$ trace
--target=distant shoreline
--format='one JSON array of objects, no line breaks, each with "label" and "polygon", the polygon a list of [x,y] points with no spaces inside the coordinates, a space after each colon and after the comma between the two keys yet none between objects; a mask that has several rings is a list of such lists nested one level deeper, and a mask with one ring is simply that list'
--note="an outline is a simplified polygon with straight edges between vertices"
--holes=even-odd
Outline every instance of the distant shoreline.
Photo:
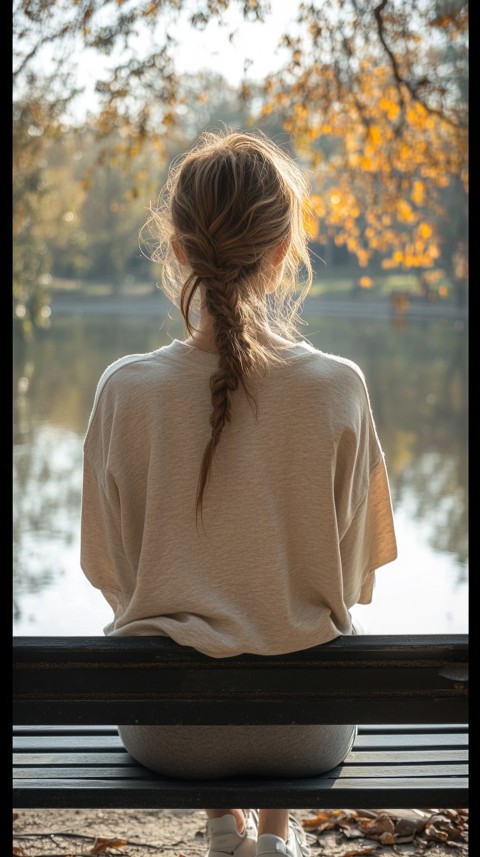
[{"label": "distant shoreline", "polygon": [[[328,316],[399,319],[425,319],[429,320],[446,319],[468,322],[468,305],[461,306],[454,303],[440,300],[428,303],[416,296],[411,297],[401,310],[395,308],[391,298],[374,298],[367,295],[360,296],[337,299],[329,297],[315,296],[308,297],[305,301],[302,314],[305,318],[315,314]],[[52,317],[71,314],[102,315],[149,315],[167,312],[171,305],[167,298],[160,292],[156,294],[139,296],[83,297],[76,295],[53,295],[51,305]]]}]

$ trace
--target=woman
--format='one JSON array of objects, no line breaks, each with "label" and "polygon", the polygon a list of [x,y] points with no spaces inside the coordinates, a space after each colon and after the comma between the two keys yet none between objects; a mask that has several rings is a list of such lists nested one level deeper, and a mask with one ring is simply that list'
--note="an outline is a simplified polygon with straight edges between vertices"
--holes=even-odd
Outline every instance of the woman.
[{"label": "woman", "polygon": [[[371,601],[376,569],[397,557],[387,472],[361,369],[349,360],[321,352],[297,336],[298,311],[313,278],[304,226],[308,185],[294,160],[261,133],[203,133],[194,148],[173,164],[158,207],[150,213],[142,235],[153,239],[152,258],[162,263],[164,289],[182,311],[187,336],[150,353],[123,356],[105,370],[98,385],[84,445],[81,565],[90,582],[102,591],[115,613],[106,635],[163,635],[215,658],[250,653],[273,655],[312,647],[355,632],[349,609]],[[211,778],[233,775],[300,777],[318,775],[343,761],[353,743],[356,725],[224,727],[119,725],[119,735],[130,754],[147,767],[172,777]],[[232,810],[207,809],[208,857],[227,851],[241,857],[304,856],[309,853],[302,829],[286,810]]]}]

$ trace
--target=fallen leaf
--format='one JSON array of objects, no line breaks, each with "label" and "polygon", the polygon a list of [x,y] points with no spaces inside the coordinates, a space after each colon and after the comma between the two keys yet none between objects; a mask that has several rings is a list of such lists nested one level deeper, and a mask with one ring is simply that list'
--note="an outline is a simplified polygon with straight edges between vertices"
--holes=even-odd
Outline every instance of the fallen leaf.
[{"label": "fallen leaf", "polygon": [[[306,828],[316,828],[322,825],[322,829],[333,829],[339,822],[339,821],[344,815],[343,810],[334,810],[332,811],[327,811],[319,812],[312,818],[303,819],[301,823]],[[354,815],[353,811],[350,815]]]},{"label": "fallen leaf", "polygon": [[120,848],[128,844],[128,840],[115,838],[102,838],[96,837],[94,844],[87,854],[95,855],[106,854],[109,848]]},{"label": "fallen leaf", "polygon": [[360,826],[366,835],[370,836],[374,836],[385,833],[386,831],[392,834],[395,828],[395,824],[391,817],[384,813],[382,813],[375,819],[364,821],[360,821]]},{"label": "fallen leaf", "polygon": [[302,827],[307,828],[315,827],[320,824],[324,823],[328,818],[327,813],[319,812],[314,817],[310,818],[302,819]]},{"label": "fallen leaf", "polygon": [[15,846],[13,846],[13,850],[12,851],[13,857],[27,857],[26,853],[23,848]]},{"label": "fallen leaf", "polygon": [[13,821],[15,821],[18,817],[18,813],[14,812],[13,813]]},{"label": "fallen leaf", "polygon": [[424,826],[422,822],[419,823],[411,821],[408,819],[399,819],[394,828],[394,833],[398,842],[398,837],[403,837],[414,836],[417,831],[422,830]]},{"label": "fallen leaf", "polygon": [[463,833],[463,821],[460,821],[461,827],[456,826],[452,823],[450,815],[444,814],[439,814],[432,816],[429,820],[429,824],[433,824],[436,829],[446,832],[449,839],[451,838],[455,839],[461,837]]},{"label": "fallen leaf", "polygon": [[365,834],[357,828],[353,828],[351,829],[342,829],[342,834],[348,839],[365,838]]},{"label": "fallen leaf", "polygon": [[378,838],[378,840],[381,844],[392,845],[395,843],[396,839],[392,832],[388,831],[384,831]]},{"label": "fallen leaf", "polygon": [[427,838],[432,839],[436,841],[440,841],[444,842],[448,841],[448,834],[446,831],[438,829],[434,824],[428,824],[425,828],[425,834]]}]

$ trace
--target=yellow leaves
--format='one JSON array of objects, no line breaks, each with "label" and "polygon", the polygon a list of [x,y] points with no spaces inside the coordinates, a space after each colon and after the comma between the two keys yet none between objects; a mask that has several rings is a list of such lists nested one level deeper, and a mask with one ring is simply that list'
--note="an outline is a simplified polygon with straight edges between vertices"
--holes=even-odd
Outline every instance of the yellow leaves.
[{"label": "yellow leaves", "polygon": [[371,158],[367,156],[363,156],[358,160],[358,165],[363,171],[368,172],[374,172],[377,168],[377,162]]},{"label": "yellow leaves", "polygon": [[412,201],[417,205],[420,206],[423,204],[425,196],[425,187],[422,181],[417,180],[413,182],[413,186],[411,196]]},{"label": "yellow leaves", "polygon": [[[329,810],[327,811],[320,811],[316,813],[314,817],[303,819],[301,822],[303,827],[308,829],[312,828],[318,831],[325,829],[332,829],[336,826],[338,818],[343,817],[344,814],[342,810]],[[356,816],[356,812],[352,810],[351,814]]]},{"label": "yellow leaves", "polygon": [[368,265],[370,258],[370,252],[364,248],[360,247],[355,250],[357,256],[358,262],[360,267],[365,267]]},{"label": "yellow leaves", "polygon": [[418,225],[417,232],[420,237],[424,239],[428,239],[433,234],[433,230],[431,225],[425,222],[423,222]]},{"label": "yellow leaves", "polygon": [[359,279],[358,283],[360,287],[364,289],[368,289],[372,288],[374,284],[374,280],[371,277],[367,276],[363,276]]},{"label": "yellow leaves", "polygon": [[[457,129],[450,127],[434,113],[412,98],[406,88],[402,91],[402,103],[388,64],[377,66],[364,56],[358,60],[353,87],[341,86],[333,99],[331,81],[326,83],[321,67],[311,66],[310,75],[296,77],[291,86],[283,91],[285,113],[289,129],[293,134],[298,156],[309,164],[314,178],[312,204],[323,237],[327,237],[357,257],[362,268],[373,259],[386,269],[405,268],[430,269],[440,257],[440,241],[438,237],[446,209],[450,206],[449,197],[440,191],[456,178],[462,176],[466,187],[466,146]],[[309,235],[315,235],[318,225],[307,220],[306,227]],[[294,86],[301,84],[303,100]]]},{"label": "yellow leaves", "polygon": [[411,104],[407,110],[407,118],[410,122],[415,123],[425,119],[427,115],[427,111],[425,107],[419,102],[415,102]]},{"label": "yellow leaves", "polygon": [[390,121],[394,121],[397,117],[400,111],[400,109],[397,103],[391,99],[386,97],[381,97],[378,103],[379,108],[382,110]]},{"label": "yellow leaves", "polygon": [[375,147],[381,144],[382,140],[382,135],[380,129],[375,125],[370,125],[368,129],[367,136],[368,141]]},{"label": "yellow leaves", "polygon": [[405,200],[399,199],[396,204],[396,211],[399,222],[410,223],[416,220],[415,214],[412,209],[409,203]]},{"label": "yellow leaves", "polygon": [[[430,268],[440,256],[440,251],[436,242],[432,239],[427,245],[419,238],[412,240],[407,240],[406,235],[401,239],[394,236],[391,256],[382,260],[381,265],[383,269],[391,269],[401,267],[406,269],[417,268]],[[417,229],[414,235],[418,235]],[[395,242],[397,246],[395,249]]]},{"label": "yellow leaves", "polygon": [[293,127],[298,131],[299,130],[304,131],[306,127],[309,127],[310,121],[310,113],[308,108],[302,103],[297,101],[293,106],[292,110],[292,114],[291,118],[293,123]]}]

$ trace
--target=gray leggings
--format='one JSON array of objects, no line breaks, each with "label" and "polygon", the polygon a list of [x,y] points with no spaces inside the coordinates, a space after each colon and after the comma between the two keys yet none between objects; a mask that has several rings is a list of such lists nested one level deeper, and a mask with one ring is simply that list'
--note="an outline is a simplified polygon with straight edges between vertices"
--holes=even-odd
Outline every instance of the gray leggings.
[{"label": "gray leggings", "polygon": [[351,725],[221,726],[161,726],[123,725],[118,727],[120,737],[129,754],[146,767],[166,776],[188,779],[210,779],[234,776],[257,776],[300,777],[316,776],[335,767],[343,761],[350,750],[356,734],[356,727]]},{"label": "gray leggings", "polygon": [[[162,726],[123,725],[118,727],[120,737],[127,751],[144,766],[166,776],[194,779],[211,779],[233,776],[257,776],[298,777],[316,776],[333,768],[344,761],[353,744],[358,728],[354,725],[216,726]],[[366,633],[366,629],[356,619],[353,634]]]}]

